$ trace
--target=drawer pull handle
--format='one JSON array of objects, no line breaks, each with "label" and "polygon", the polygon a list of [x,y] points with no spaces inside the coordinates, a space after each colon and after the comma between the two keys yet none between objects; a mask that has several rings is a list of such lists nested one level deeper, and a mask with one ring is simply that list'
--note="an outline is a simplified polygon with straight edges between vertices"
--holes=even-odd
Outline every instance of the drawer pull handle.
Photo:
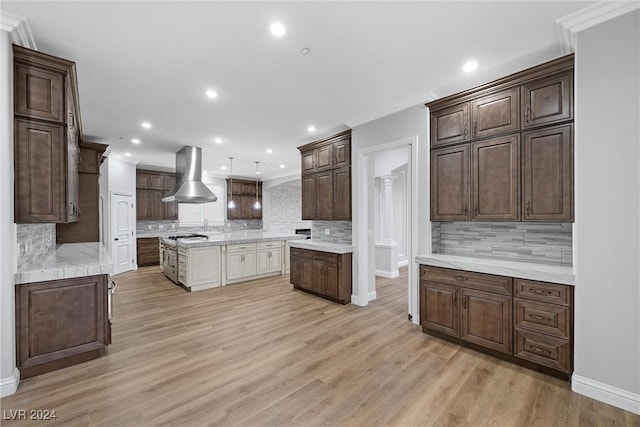
[{"label": "drawer pull handle", "polygon": [[463,300],[463,308],[466,309],[467,307],[467,295],[464,295]]},{"label": "drawer pull handle", "polygon": [[455,279],[459,281],[467,280],[468,279],[462,276],[455,276]]},{"label": "drawer pull handle", "polygon": [[546,350],[535,346],[534,351],[538,353],[549,354],[550,356],[551,352],[548,350]]},{"label": "drawer pull handle", "polygon": [[457,304],[457,292],[455,292],[452,294],[453,298],[453,306],[456,306]]},{"label": "drawer pull handle", "polygon": [[532,292],[539,295],[552,295],[552,292],[550,291],[546,291],[541,289],[529,288],[529,292]]},{"label": "drawer pull handle", "polygon": [[550,319],[540,316],[536,315],[535,315],[530,315],[530,319],[531,318],[538,320],[544,320],[548,322]]}]

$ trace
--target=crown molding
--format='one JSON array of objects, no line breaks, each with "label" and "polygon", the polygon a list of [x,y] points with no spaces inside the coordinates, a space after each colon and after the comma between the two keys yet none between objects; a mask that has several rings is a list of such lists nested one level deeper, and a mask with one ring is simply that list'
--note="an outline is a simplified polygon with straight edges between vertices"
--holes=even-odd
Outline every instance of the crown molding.
[{"label": "crown molding", "polygon": [[635,10],[640,7],[640,2],[636,1],[612,1],[602,1],[579,10],[556,20],[556,32],[562,53],[566,55],[575,51],[575,34],[579,32]]},{"label": "crown molding", "polygon": [[26,18],[3,10],[0,16],[1,30],[10,33],[11,38],[13,43],[33,50],[37,50],[34,38],[33,38],[30,27]]},{"label": "crown molding", "polygon": [[364,113],[345,122],[348,127],[352,128],[411,107],[425,104],[441,97],[441,93],[437,89],[433,88],[421,92],[415,93],[378,108],[372,109]]}]

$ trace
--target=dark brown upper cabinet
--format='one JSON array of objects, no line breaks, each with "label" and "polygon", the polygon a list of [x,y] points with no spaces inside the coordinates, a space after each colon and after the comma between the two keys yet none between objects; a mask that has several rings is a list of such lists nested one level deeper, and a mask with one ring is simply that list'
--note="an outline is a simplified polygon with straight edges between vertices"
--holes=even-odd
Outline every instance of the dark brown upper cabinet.
[{"label": "dark brown upper cabinet", "polygon": [[519,176],[520,166],[519,134],[506,137],[500,137],[471,144],[471,175],[473,202],[472,221],[518,221],[520,217],[520,181]]},{"label": "dark brown upper cabinet", "polygon": [[302,181],[302,219],[309,220],[351,220],[351,169],[350,130],[297,148],[301,151]]},{"label": "dark brown upper cabinet", "polygon": [[[430,111],[431,159],[431,221],[537,221],[560,222],[573,221],[573,95],[574,55],[568,55],[473,88],[426,104]],[[464,150],[470,150],[467,164]]]},{"label": "dark brown upper cabinet", "polygon": [[[262,182],[258,182],[256,187],[256,181],[240,179],[234,179],[232,184],[231,179],[227,179],[227,200],[233,199],[236,205],[234,208],[227,207],[227,219],[232,220],[241,220],[262,219]],[[257,198],[261,204],[261,208],[257,209],[254,206]]]},{"label": "dark brown upper cabinet", "polygon": [[136,216],[137,220],[178,220],[178,206],[177,202],[162,202],[162,199],[167,192],[175,188],[176,178],[174,173],[138,169],[136,172],[136,205],[137,203]]},{"label": "dark brown upper cabinet", "polygon": [[472,138],[480,138],[487,137],[509,133],[519,130],[519,91],[517,87],[477,99],[471,102],[471,116],[473,123]]},{"label": "dark brown upper cabinet", "polygon": [[470,148],[468,144],[435,150],[431,152],[431,221],[468,221],[470,217],[469,203],[470,199],[469,152]]},{"label": "dark brown upper cabinet", "polygon": [[573,200],[573,145],[572,124],[523,133],[523,154],[522,158],[523,170],[523,195],[522,199],[523,221],[573,221],[574,217]]},{"label": "dark brown upper cabinet", "polygon": [[469,107],[468,103],[463,103],[439,110],[435,111],[431,113],[431,146],[435,148],[456,143],[468,141],[470,136],[469,128],[468,111]]},{"label": "dark brown upper cabinet", "polygon": [[19,223],[70,223],[78,221],[82,213],[80,206],[78,174],[79,160],[79,145],[82,141],[82,133],[78,97],[76,70],[73,62],[14,45],[13,49],[14,67],[14,107],[15,129],[14,133],[15,201],[14,222]]},{"label": "dark brown upper cabinet", "polygon": [[528,83],[522,86],[522,125],[523,129],[534,127],[540,125],[546,125],[568,120],[573,118],[573,72],[567,72],[552,77]]}]

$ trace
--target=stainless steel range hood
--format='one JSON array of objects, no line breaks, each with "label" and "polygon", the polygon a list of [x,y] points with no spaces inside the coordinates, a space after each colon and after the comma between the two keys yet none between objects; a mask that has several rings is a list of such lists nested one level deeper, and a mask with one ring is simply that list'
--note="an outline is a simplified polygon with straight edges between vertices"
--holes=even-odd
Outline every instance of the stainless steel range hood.
[{"label": "stainless steel range hood", "polygon": [[176,188],[161,199],[165,202],[192,203],[202,203],[215,202],[217,197],[206,185],[201,182],[202,176],[202,151],[200,147],[188,146],[184,146],[181,150],[176,153]]}]

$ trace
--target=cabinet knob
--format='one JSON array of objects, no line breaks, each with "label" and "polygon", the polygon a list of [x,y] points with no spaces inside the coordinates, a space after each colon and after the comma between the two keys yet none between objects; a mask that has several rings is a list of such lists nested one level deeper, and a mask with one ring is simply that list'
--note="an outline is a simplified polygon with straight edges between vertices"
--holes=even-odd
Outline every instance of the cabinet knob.
[{"label": "cabinet knob", "polygon": [[467,307],[467,302],[468,296],[466,295],[464,295],[463,300],[463,308],[466,309]]},{"label": "cabinet knob", "polygon": [[466,202],[464,205],[464,216],[467,216],[468,214],[468,205]]},{"label": "cabinet knob", "polygon": [[477,201],[474,205],[474,216],[477,216],[478,214],[478,205]]},{"label": "cabinet knob", "polygon": [[526,214],[527,216],[530,215],[531,207],[531,202],[529,201],[527,201],[526,206]]},{"label": "cabinet knob", "polygon": [[453,292],[453,306],[456,306],[457,304],[457,292]]}]

